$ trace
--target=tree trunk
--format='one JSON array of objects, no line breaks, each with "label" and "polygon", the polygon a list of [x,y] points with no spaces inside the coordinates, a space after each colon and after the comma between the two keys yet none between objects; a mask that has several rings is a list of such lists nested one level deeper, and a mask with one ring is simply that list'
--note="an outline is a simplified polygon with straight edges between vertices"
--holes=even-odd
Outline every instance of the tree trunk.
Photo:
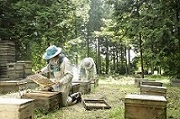
[{"label": "tree trunk", "polygon": [[86,40],[87,42],[87,57],[91,56],[90,55],[89,46],[89,37],[88,35]]},{"label": "tree trunk", "polygon": [[128,47],[127,51],[128,49],[128,53],[127,56],[128,54],[127,60],[127,64],[128,74],[130,74],[130,55],[131,57],[130,50],[132,48]]},{"label": "tree trunk", "polygon": [[106,39],[106,74],[110,73],[109,72],[109,50],[108,39],[106,37],[105,41]]},{"label": "tree trunk", "polygon": [[141,77],[144,78],[144,72],[143,59],[143,52],[142,45],[141,32],[139,34],[139,41],[140,45],[139,43],[140,51],[141,64]]},{"label": "tree trunk", "polygon": [[97,42],[97,73],[100,74],[101,74],[101,63],[100,50],[100,46],[99,41],[100,39],[98,37]]}]

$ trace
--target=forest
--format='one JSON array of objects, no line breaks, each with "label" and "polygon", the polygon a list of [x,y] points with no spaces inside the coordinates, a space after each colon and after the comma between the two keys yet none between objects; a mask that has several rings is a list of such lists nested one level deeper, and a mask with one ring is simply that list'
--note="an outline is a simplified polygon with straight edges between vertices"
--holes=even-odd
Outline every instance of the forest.
[{"label": "forest", "polygon": [[74,65],[77,65],[82,58],[87,57],[92,57],[96,62],[98,74],[116,74],[114,73],[125,75],[140,73],[142,78],[146,74],[153,74],[155,70],[159,74],[169,76],[173,78],[180,78],[180,29],[180,0],[77,0],[0,0],[0,40],[7,40],[15,42],[16,54],[16,60],[31,60],[33,63],[33,69],[36,70],[40,69],[46,62],[42,58],[43,53],[47,47],[53,44],[61,47]]}]

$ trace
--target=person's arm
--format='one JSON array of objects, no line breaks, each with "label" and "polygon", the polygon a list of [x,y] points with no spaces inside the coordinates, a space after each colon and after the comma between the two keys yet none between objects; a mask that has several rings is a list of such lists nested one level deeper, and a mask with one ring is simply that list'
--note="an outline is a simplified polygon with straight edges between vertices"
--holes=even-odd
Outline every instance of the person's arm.
[{"label": "person's arm", "polygon": [[41,69],[39,73],[42,74],[46,74],[44,73],[50,72],[50,71],[49,67],[50,69],[49,65],[50,64],[47,65]]},{"label": "person's arm", "polygon": [[64,84],[65,84],[72,81],[73,76],[72,67],[70,61],[65,57],[63,60],[62,65],[61,63],[62,67],[61,66],[62,70],[64,70],[63,74],[64,72],[64,76],[60,79],[59,83]]}]

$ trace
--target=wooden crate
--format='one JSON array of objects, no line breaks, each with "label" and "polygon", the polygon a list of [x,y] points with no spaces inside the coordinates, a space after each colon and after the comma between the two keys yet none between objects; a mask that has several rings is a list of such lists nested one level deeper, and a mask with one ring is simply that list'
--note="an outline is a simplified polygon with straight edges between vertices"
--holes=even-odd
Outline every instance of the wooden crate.
[{"label": "wooden crate", "polygon": [[144,81],[148,81],[148,79],[140,78],[136,78],[135,77],[134,82],[137,87],[141,87],[140,86],[143,80]]},{"label": "wooden crate", "polygon": [[166,119],[166,117],[167,101],[164,96],[146,95],[145,95],[130,94],[126,95],[124,103],[125,103],[125,119]]},{"label": "wooden crate", "polygon": [[26,78],[28,75],[32,75],[33,74],[32,69],[32,62],[30,61],[17,61],[17,63],[21,63],[24,64],[24,72],[26,74],[24,74]]},{"label": "wooden crate", "polygon": [[86,110],[90,110],[103,109],[109,109],[112,107],[110,106],[109,106],[105,100],[101,99],[84,99],[83,101],[83,105]]},{"label": "wooden crate", "polygon": [[23,95],[22,98],[27,99],[35,99],[35,101],[36,109],[42,111],[43,113],[47,113],[51,111],[53,111],[59,109],[62,105],[62,93],[60,92],[56,92],[40,91],[32,91],[34,92],[30,92]]},{"label": "wooden crate", "polygon": [[72,94],[78,92],[79,92],[80,86],[80,84],[78,83],[72,83],[72,88],[71,86],[70,94]]},{"label": "wooden crate", "polygon": [[4,93],[3,94],[7,93],[16,92],[20,90],[28,88],[26,86],[27,82],[21,81],[0,81],[0,93]]},{"label": "wooden crate", "polygon": [[180,79],[171,79],[170,82],[171,86],[180,86]]},{"label": "wooden crate", "polygon": [[8,98],[0,98],[0,119],[34,119],[34,100],[32,99],[24,99]]},{"label": "wooden crate", "polygon": [[24,64],[20,63],[7,63],[7,74],[9,78],[9,80],[19,80],[25,78],[24,73],[25,75],[24,70]]},{"label": "wooden crate", "polygon": [[80,85],[79,91],[83,94],[87,94],[91,92],[91,81],[77,81],[72,83],[76,84],[75,83],[81,84]]},{"label": "wooden crate", "polygon": [[154,81],[142,81],[141,85],[145,85],[156,86],[162,86],[164,84],[162,82]]},{"label": "wooden crate", "polygon": [[140,93],[142,94],[153,95],[157,95],[166,97],[167,88],[166,87],[154,86],[145,85],[141,85],[140,88]]}]

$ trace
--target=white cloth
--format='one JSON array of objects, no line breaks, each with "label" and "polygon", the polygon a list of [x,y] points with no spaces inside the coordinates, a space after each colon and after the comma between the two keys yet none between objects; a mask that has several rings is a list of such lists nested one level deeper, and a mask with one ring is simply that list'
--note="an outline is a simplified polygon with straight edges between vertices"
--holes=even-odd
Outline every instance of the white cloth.
[{"label": "white cloth", "polygon": [[96,77],[97,71],[96,70],[96,66],[93,59],[90,57],[86,58],[85,58],[80,62],[79,71],[78,72],[80,80],[94,80]]}]

